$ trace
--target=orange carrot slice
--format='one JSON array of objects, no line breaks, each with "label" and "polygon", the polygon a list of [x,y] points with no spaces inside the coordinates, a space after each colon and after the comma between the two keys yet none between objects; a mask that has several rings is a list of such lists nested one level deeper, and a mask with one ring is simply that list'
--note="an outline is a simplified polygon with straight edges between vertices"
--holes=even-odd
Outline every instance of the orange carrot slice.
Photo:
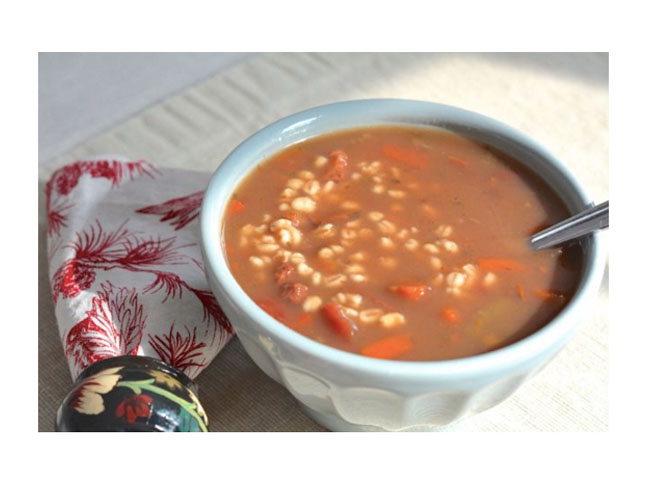
[{"label": "orange carrot slice", "polygon": [[504,270],[511,271],[523,271],[526,267],[522,264],[516,261],[511,259],[497,258],[483,258],[478,260],[478,264],[483,270],[488,271],[500,271]]},{"label": "orange carrot slice", "polygon": [[307,313],[304,313],[297,317],[297,323],[301,325],[306,325],[311,323],[312,322],[312,318],[311,314]]},{"label": "orange carrot slice", "polygon": [[522,301],[525,301],[525,295],[524,290],[521,285],[519,283],[515,285],[515,288],[518,295]]},{"label": "orange carrot slice", "polygon": [[291,323],[290,327],[294,329],[299,331],[303,331],[307,329],[313,320],[311,314],[307,313],[302,313]]},{"label": "orange carrot slice", "polygon": [[560,291],[552,289],[536,289],[535,294],[539,297],[544,300],[557,299],[562,301],[566,299],[567,295]]},{"label": "orange carrot slice", "polygon": [[256,304],[268,314],[277,320],[283,322],[285,318],[285,309],[282,303],[278,303],[273,301],[269,299],[260,299],[255,301]]},{"label": "orange carrot slice", "polygon": [[389,144],[385,144],[382,148],[382,154],[396,161],[413,168],[423,168],[427,163],[427,159],[426,155],[416,150],[410,148]]},{"label": "orange carrot slice", "polygon": [[228,212],[230,215],[234,215],[239,214],[245,209],[245,205],[239,200],[235,198],[233,198],[230,203],[228,207]]},{"label": "orange carrot slice", "polygon": [[374,342],[364,346],[361,350],[361,354],[365,356],[381,359],[392,359],[401,355],[412,348],[413,344],[409,335],[395,335]]},{"label": "orange carrot slice", "polygon": [[458,313],[457,310],[451,307],[446,307],[442,309],[441,314],[442,319],[449,323],[454,324],[456,324],[460,322],[460,318]]},{"label": "orange carrot slice", "polygon": [[406,299],[411,300],[418,300],[424,296],[428,290],[426,285],[401,285],[392,287],[392,288],[397,294]]},{"label": "orange carrot slice", "polygon": [[353,320],[349,318],[340,305],[331,303],[326,303],[321,309],[321,311],[331,328],[344,338],[350,341],[357,328],[357,326]]}]

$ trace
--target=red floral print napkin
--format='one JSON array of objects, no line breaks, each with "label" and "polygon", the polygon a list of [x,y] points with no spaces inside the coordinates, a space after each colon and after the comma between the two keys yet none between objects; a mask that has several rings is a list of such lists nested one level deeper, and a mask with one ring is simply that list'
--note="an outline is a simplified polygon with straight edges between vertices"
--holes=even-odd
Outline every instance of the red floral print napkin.
[{"label": "red floral print napkin", "polygon": [[158,168],[147,162],[112,159],[79,161],[57,170],[46,185],[47,237],[50,282],[60,334],[73,379],[90,364],[105,358],[130,354],[158,358],[185,372],[191,379],[207,366],[232,336],[233,330],[207,286],[199,244],[198,216],[208,176],[204,173]]}]

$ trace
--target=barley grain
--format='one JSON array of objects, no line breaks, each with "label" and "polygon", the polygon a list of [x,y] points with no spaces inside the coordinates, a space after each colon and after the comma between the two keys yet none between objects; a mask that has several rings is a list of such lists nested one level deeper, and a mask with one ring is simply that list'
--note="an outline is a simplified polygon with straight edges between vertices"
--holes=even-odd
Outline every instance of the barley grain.
[{"label": "barley grain", "polygon": [[450,272],[446,277],[446,281],[449,287],[454,287],[458,288],[463,286],[466,281],[466,274],[459,272]]},{"label": "barley grain", "polygon": [[314,175],[313,172],[306,170],[302,170],[296,175],[300,178],[307,181],[314,179]]},{"label": "barley grain", "polygon": [[345,295],[348,305],[350,306],[357,309],[361,306],[363,299],[362,295],[358,294],[348,293]]},{"label": "barley grain", "polygon": [[338,292],[333,298],[334,303],[345,304],[346,302],[346,296],[344,293],[340,292]]},{"label": "barley grain", "polygon": [[274,255],[274,260],[283,263],[285,263],[289,261],[291,254],[291,252],[287,250],[281,249]]},{"label": "barley grain", "polygon": [[383,314],[383,310],[379,308],[369,308],[371,309],[366,309],[359,312],[359,320],[363,323],[369,324],[378,321]]},{"label": "barley grain", "polygon": [[491,272],[487,272],[483,279],[483,284],[485,287],[489,287],[496,283],[497,278],[495,274]]},{"label": "barley grain", "polygon": [[304,301],[302,305],[302,309],[306,312],[313,312],[317,311],[322,304],[322,299],[318,296],[308,296]]},{"label": "barley grain", "polygon": [[411,251],[413,251],[417,249],[419,245],[419,243],[417,240],[413,239],[408,239],[404,244],[405,248]]},{"label": "barley grain", "polygon": [[291,199],[297,195],[297,191],[296,190],[286,186],[280,194],[280,201],[287,201]]},{"label": "barley grain", "polygon": [[281,244],[286,245],[292,242],[292,239],[290,231],[282,228],[278,232],[278,237]]},{"label": "barley grain", "polygon": [[405,324],[405,317],[399,313],[395,312],[393,313],[384,314],[379,320],[382,326],[386,328],[391,328]]},{"label": "barley grain", "polygon": [[325,223],[327,224],[320,225],[317,229],[312,232],[312,234],[320,238],[329,238],[335,236],[336,230],[335,226],[330,223]]},{"label": "barley grain", "polygon": [[438,254],[440,251],[438,247],[435,244],[431,243],[427,243],[423,245],[423,249],[428,252],[432,254]]},{"label": "barley grain", "polygon": [[440,270],[443,266],[441,259],[435,256],[431,256],[429,261],[432,268],[436,270]]},{"label": "barley grain", "polygon": [[296,198],[292,200],[291,206],[294,210],[306,213],[312,213],[316,208],[316,204],[314,200],[309,197],[301,196]]},{"label": "barley grain", "polygon": [[322,192],[326,193],[330,193],[333,189],[335,186],[335,182],[328,180],[322,187]]},{"label": "barley grain", "polygon": [[402,240],[403,240],[408,237],[409,233],[410,232],[406,229],[401,229],[396,235],[396,237]]},{"label": "barley grain", "polygon": [[355,228],[359,227],[362,223],[363,222],[359,219],[354,219],[356,220],[347,221],[349,222],[345,223],[345,226],[349,228]]},{"label": "barley grain", "polygon": [[251,224],[246,224],[240,230],[242,235],[249,236],[253,234],[255,230],[254,226]]},{"label": "barley grain", "polygon": [[298,252],[294,252],[290,257],[290,261],[294,264],[299,264],[305,261],[305,258],[303,254]]},{"label": "barley grain", "polygon": [[459,248],[457,244],[453,241],[449,240],[444,240],[443,242],[442,240],[442,245],[445,250],[450,253],[457,253]]},{"label": "barley grain", "polygon": [[278,244],[272,243],[263,243],[265,244],[261,244],[257,245],[257,250],[261,252],[262,253],[273,253],[277,251],[280,247]]},{"label": "barley grain", "polygon": [[358,209],[360,208],[360,204],[358,202],[349,200],[345,200],[340,206],[343,210],[349,211],[353,211]]},{"label": "barley grain", "polygon": [[260,257],[256,256],[252,256],[248,258],[250,262],[254,267],[260,268],[264,266],[266,264],[265,263]]},{"label": "barley grain", "polygon": [[311,180],[304,185],[303,190],[306,193],[312,196],[315,195],[319,193],[321,187],[319,181],[315,180]]},{"label": "barley grain", "polygon": [[299,230],[292,226],[291,226],[287,229],[290,235],[290,240],[287,244],[293,245],[297,245],[301,242],[302,238],[302,234]]},{"label": "barley grain", "polygon": [[392,239],[388,237],[381,237],[380,239],[380,243],[383,248],[391,249],[395,248],[395,245]]},{"label": "barley grain", "polygon": [[334,258],[335,254],[331,248],[327,247],[323,247],[318,251],[318,255],[320,258],[329,259]]},{"label": "barley grain", "polygon": [[304,262],[302,262],[297,265],[297,271],[300,275],[304,276],[308,276],[312,274],[314,272],[313,268],[312,268]]},{"label": "barley grain", "polygon": [[436,228],[435,233],[439,238],[446,238],[452,234],[453,230],[452,226],[445,224],[441,224],[443,225],[440,225]]},{"label": "barley grain", "polygon": [[478,273],[478,269],[476,265],[472,264],[465,264],[462,268],[469,278],[471,277],[475,277]]},{"label": "barley grain", "polygon": [[287,181],[287,187],[294,190],[297,190],[301,189],[304,185],[304,180],[296,178],[292,178]]},{"label": "barley grain", "polygon": [[333,288],[338,287],[344,284],[347,280],[346,275],[340,273],[340,274],[331,275],[331,276],[324,277],[324,284],[326,287]]},{"label": "barley grain", "polygon": [[357,310],[350,307],[343,306],[342,309],[349,317],[356,318],[358,317],[358,312]]},{"label": "barley grain", "polygon": [[395,232],[396,228],[394,224],[387,220],[384,219],[377,223],[377,224],[380,231],[385,234],[392,234]]},{"label": "barley grain", "polygon": [[385,187],[382,185],[375,185],[374,187],[373,185],[372,191],[377,194],[383,194],[385,191]]},{"label": "barley grain", "polygon": [[379,258],[379,263],[383,266],[391,269],[396,268],[398,263],[395,257],[388,257],[382,256],[380,257]]},{"label": "barley grain", "polygon": [[350,274],[351,273],[363,273],[365,272],[365,268],[361,265],[357,264],[352,264],[350,265],[346,265],[344,269],[346,273]]}]

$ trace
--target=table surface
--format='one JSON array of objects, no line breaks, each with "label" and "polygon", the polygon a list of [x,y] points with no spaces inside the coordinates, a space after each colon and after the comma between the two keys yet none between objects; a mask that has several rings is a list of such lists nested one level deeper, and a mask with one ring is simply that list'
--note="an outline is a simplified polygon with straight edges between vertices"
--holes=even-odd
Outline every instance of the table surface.
[{"label": "table surface", "polygon": [[[354,98],[389,97],[420,99],[456,105],[490,115],[524,131],[547,146],[573,170],[597,202],[608,199],[608,56],[604,54],[376,54],[267,54],[219,53],[211,54],[40,54],[39,65],[39,431],[52,431],[56,410],[72,383],[58,335],[47,275],[43,184],[55,168],[78,159],[103,154],[120,154],[135,158],[143,158],[163,166],[211,171],[238,142],[276,118],[314,105]],[[441,430],[486,431],[599,431],[607,429],[608,303],[607,271],[591,318],[558,357],[506,402],[488,411]],[[245,354],[237,339],[233,339],[196,381],[213,431],[313,431],[324,430],[302,413],[293,397],[282,387],[264,375]]]}]

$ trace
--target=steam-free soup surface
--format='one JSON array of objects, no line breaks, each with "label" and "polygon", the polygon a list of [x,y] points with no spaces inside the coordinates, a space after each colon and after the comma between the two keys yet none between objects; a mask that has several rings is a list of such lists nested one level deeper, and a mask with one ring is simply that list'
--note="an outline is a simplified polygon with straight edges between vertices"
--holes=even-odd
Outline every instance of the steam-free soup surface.
[{"label": "steam-free soup surface", "polygon": [[568,216],[565,206],[549,187],[516,162],[476,142],[446,131],[404,126],[388,126],[343,131],[302,142],[268,159],[249,175],[235,191],[227,210],[223,239],[231,272],[246,293],[266,312],[293,330],[327,345],[376,358],[407,360],[443,360],[479,354],[522,339],[542,327],[565,306],[577,286],[581,268],[580,247],[533,252],[528,246],[529,235]]}]

